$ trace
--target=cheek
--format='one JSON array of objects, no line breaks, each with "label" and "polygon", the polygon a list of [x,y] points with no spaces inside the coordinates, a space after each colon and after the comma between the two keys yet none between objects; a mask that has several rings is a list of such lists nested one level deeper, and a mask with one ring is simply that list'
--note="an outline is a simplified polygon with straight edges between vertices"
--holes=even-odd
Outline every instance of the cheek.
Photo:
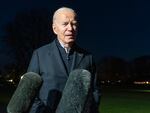
[{"label": "cheek", "polygon": [[60,34],[64,34],[66,30],[65,28],[60,28],[59,31]]}]

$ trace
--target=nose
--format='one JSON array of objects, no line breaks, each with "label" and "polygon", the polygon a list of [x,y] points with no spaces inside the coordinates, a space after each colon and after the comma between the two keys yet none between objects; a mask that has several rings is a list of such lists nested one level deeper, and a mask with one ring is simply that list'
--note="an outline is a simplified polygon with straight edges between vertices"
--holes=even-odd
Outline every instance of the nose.
[{"label": "nose", "polygon": [[68,25],[68,30],[71,30],[69,31],[73,30],[73,27],[70,22]]}]

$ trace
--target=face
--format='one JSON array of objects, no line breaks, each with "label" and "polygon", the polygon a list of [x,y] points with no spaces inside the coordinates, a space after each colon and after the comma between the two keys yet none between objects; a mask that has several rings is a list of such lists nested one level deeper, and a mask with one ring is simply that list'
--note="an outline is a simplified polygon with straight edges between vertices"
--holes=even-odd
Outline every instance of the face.
[{"label": "face", "polygon": [[65,10],[61,12],[58,13],[60,14],[57,14],[55,21],[53,23],[53,30],[54,32],[57,36],[58,40],[65,44],[69,44],[67,45],[74,43],[76,38],[77,32],[77,22],[75,13],[71,11]]}]

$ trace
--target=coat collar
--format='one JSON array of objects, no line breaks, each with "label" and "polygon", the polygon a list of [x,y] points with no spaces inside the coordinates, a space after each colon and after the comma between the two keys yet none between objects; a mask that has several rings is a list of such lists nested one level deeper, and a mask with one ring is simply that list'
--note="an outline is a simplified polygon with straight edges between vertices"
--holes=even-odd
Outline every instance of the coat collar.
[{"label": "coat collar", "polygon": [[[58,64],[60,70],[62,70],[65,74],[66,72],[67,77],[68,75],[67,70],[66,70],[63,62],[59,52],[58,48],[56,44],[56,38],[54,41],[49,44],[48,53],[48,54],[52,56],[52,58],[54,58],[55,59],[57,64]],[[73,54],[73,59],[71,67],[71,71],[77,68],[80,63],[81,62],[83,57],[84,57],[84,53],[81,48],[80,48],[75,44],[72,49],[73,49],[74,53]]]},{"label": "coat collar", "polygon": [[[62,73],[65,73],[66,76],[68,76],[67,70],[66,70],[62,59],[59,52],[58,48],[56,44],[56,40],[53,41],[53,42],[49,44],[49,46],[48,51],[49,49],[48,53],[50,56],[50,58],[54,59],[52,60],[56,62],[54,63],[58,65],[56,66],[60,66],[58,67],[59,69],[59,71],[60,69]],[[64,74],[62,74],[62,75],[63,75]]]}]

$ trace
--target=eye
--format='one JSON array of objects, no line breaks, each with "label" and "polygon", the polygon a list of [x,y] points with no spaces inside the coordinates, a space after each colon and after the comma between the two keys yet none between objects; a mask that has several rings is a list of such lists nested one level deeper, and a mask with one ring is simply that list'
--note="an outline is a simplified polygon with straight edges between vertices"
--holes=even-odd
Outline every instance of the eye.
[{"label": "eye", "polygon": [[78,25],[77,21],[73,21],[72,24],[72,25],[77,26]]},{"label": "eye", "polygon": [[64,22],[65,23],[61,24],[65,26],[68,25],[68,22]]}]

